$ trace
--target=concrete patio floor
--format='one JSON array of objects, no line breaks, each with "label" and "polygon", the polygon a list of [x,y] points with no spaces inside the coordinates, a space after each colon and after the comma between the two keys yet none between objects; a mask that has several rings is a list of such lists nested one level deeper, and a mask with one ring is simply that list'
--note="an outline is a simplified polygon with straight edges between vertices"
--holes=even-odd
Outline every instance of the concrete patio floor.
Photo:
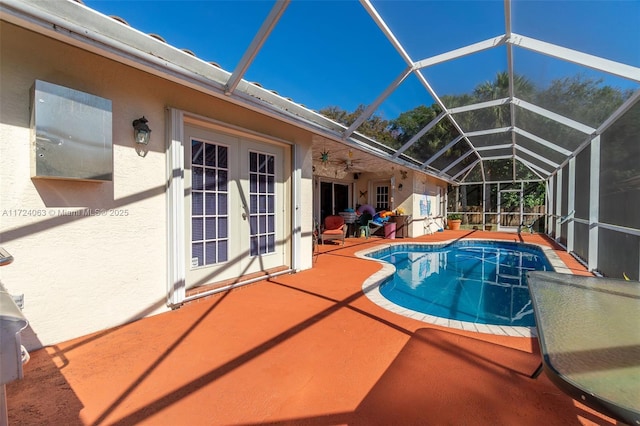
[{"label": "concrete patio floor", "polygon": [[[449,425],[603,425],[616,423],[573,400],[556,388],[543,374],[536,380],[529,378],[540,362],[536,339],[481,334],[439,327],[389,312],[371,302],[360,290],[364,280],[380,268],[376,262],[355,258],[354,252],[390,240],[349,238],[344,246],[331,244],[320,246],[312,269],[293,275],[283,275],[191,303],[179,309],[35,351],[25,369],[25,378],[7,385],[10,425],[138,425]],[[435,241],[459,238],[495,238],[518,240],[518,235],[493,232],[447,231],[428,236],[397,241]],[[583,267],[560,249],[558,254],[575,273],[587,274]],[[525,241],[553,245],[544,235],[522,235]]]}]

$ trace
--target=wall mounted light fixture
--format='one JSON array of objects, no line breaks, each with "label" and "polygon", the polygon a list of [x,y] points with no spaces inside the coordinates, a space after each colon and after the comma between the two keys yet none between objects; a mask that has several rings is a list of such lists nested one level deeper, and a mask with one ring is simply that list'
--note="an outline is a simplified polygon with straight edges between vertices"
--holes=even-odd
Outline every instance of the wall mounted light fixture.
[{"label": "wall mounted light fixture", "polygon": [[147,124],[148,120],[144,117],[134,120],[132,124],[134,129],[134,138],[136,144],[140,144],[147,145],[149,141],[150,137],[151,130]]}]

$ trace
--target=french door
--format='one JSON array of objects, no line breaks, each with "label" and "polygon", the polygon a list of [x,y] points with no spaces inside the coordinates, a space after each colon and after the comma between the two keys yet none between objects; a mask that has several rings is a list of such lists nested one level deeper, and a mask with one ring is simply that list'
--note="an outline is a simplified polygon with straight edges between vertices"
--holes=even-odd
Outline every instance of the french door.
[{"label": "french door", "polygon": [[324,181],[320,183],[320,223],[323,223],[325,217],[331,215],[336,215],[341,212],[350,207],[350,190],[349,185],[333,182],[326,182]]},{"label": "french door", "polygon": [[186,289],[289,264],[285,258],[287,251],[287,224],[285,208],[287,197],[285,183],[286,164],[284,147],[198,127],[186,125],[184,129],[185,195],[184,199],[185,221],[185,251]]}]

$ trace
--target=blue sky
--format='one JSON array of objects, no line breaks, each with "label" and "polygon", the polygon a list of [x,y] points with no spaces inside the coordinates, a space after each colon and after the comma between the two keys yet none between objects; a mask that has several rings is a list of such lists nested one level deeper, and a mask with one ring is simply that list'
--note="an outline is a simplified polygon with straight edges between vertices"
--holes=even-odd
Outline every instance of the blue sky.
[{"label": "blue sky", "polygon": [[[294,1],[289,6],[247,73],[245,77],[313,109],[335,105],[350,111],[360,104],[370,104],[402,71],[406,66],[358,1]],[[273,1],[152,1],[84,0],[85,5],[107,15],[117,15],[142,32],[158,34],[175,47],[189,49],[202,59],[216,62],[229,72],[233,70],[273,5]],[[610,1],[516,1],[512,2],[513,32],[628,64],[640,67],[640,0]],[[372,2],[414,61],[504,34],[503,1],[397,1],[387,0]],[[464,93],[506,69],[506,49],[496,49],[424,70],[425,75],[439,95]],[[582,71],[589,76],[605,78],[606,83],[623,88],[638,88],[637,84],[525,51],[515,51],[516,70],[543,87],[553,79]],[[382,106],[378,113],[388,118],[395,118],[401,111],[434,102],[415,77],[411,77]]]}]

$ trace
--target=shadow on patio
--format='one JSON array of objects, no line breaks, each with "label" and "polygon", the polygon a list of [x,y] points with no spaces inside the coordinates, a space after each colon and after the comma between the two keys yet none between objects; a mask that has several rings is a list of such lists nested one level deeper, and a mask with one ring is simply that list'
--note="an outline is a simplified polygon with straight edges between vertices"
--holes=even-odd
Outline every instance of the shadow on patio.
[{"label": "shadow on patio", "polygon": [[[360,290],[363,280],[380,268],[377,263],[356,258],[354,252],[389,240],[348,239],[345,246],[321,245],[312,270],[279,277],[188,304],[183,308],[33,352],[23,380],[11,383],[7,388],[10,425],[48,424],[142,424],[179,425],[218,424],[229,425],[298,424],[322,425],[345,424],[513,424],[524,425],[553,424],[616,424],[565,396],[543,375],[535,381],[528,377],[540,362],[535,339],[488,335],[447,329],[391,313],[371,303]],[[417,239],[423,242],[466,237],[469,232],[446,232]],[[488,236],[515,239],[517,234],[473,233],[472,237]],[[571,257],[558,253],[572,269],[584,271]],[[543,236],[525,235],[524,240],[549,243]]]}]

